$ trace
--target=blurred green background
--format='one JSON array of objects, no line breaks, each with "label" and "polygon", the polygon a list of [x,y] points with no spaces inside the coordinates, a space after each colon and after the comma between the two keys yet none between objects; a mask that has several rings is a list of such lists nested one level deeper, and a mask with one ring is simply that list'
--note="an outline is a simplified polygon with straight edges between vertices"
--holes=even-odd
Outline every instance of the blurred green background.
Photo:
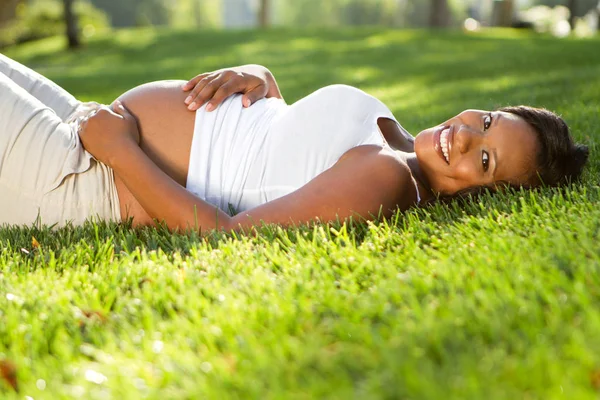
[{"label": "blurred green background", "polygon": [[377,25],[397,28],[452,27],[475,30],[482,26],[510,26],[552,33],[559,37],[574,33],[580,36],[591,36],[597,32],[600,2],[596,0],[326,0],[98,0],[1,0],[0,5],[0,46],[4,47],[45,37],[67,33],[70,47],[77,47],[88,38],[100,32],[119,27],[164,26],[175,28],[231,29],[274,26],[311,27],[327,27],[365,25]]}]

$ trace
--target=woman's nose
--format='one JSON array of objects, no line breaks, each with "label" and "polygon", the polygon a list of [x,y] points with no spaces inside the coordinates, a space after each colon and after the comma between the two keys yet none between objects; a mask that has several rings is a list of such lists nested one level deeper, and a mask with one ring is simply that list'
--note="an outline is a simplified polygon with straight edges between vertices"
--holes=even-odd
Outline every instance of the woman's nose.
[{"label": "woman's nose", "polygon": [[455,135],[454,142],[461,154],[462,153],[466,153],[477,139],[480,136],[479,133],[468,125],[463,124],[459,128]]}]

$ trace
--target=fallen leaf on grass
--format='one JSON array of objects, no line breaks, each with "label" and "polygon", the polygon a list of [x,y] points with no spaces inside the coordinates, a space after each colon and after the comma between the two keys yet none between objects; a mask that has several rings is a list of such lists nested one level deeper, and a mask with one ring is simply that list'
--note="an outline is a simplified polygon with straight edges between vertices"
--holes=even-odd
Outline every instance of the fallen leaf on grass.
[{"label": "fallen leaf on grass", "polygon": [[593,388],[597,390],[600,390],[600,369],[596,369],[590,373],[590,382]]},{"label": "fallen leaf on grass", "polygon": [[151,278],[145,277],[141,279],[140,279],[138,283],[138,286],[141,287],[146,283],[152,283],[154,282]]},{"label": "fallen leaf on grass", "polygon": [[10,361],[6,360],[0,360],[0,376],[13,390],[18,391],[18,386],[16,370],[17,371],[15,364]]},{"label": "fallen leaf on grass", "polygon": [[37,249],[41,247],[40,243],[38,242],[36,238],[32,236],[32,247],[35,249]]},{"label": "fallen leaf on grass", "polygon": [[88,324],[93,323],[96,319],[99,323],[103,324],[108,320],[107,316],[103,312],[94,310],[81,310],[81,316],[85,318],[80,319],[78,324],[81,331],[83,333],[85,332]]},{"label": "fallen leaf on grass", "polygon": [[96,318],[101,322],[106,322],[107,318],[107,317],[103,312],[95,310],[83,310],[81,311],[83,315],[84,316],[89,319]]}]

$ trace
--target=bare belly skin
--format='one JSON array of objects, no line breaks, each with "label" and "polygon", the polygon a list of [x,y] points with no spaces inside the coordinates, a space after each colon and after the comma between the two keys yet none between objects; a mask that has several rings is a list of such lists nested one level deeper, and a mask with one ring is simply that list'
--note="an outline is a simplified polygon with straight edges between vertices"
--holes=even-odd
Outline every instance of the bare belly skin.
[{"label": "bare belly skin", "polygon": [[[132,89],[122,95],[118,98],[124,105],[137,119],[140,132],[140,147],[156,165],[184,188],[186,184],[191,146],[194,131],[195,117],[195,112],[189,111],[183,101],[189,94],[182,91],[181,87],[185,81],[159,81],[142,85]],[[121,206],[121,215],[123,219],[133,218],[134,225],[150,225],[154,222],[127,188],[117,174],[115,174],[115,183]]]}]

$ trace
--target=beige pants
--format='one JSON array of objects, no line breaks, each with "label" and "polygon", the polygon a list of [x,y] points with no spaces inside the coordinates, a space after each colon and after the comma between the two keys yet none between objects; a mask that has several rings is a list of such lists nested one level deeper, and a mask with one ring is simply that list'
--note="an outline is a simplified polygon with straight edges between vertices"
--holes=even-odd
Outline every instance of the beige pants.
[{"label": "beige pants", "polygon": [[7,224],[29,225],[33,223],[60,226],[70,223],[80,226],[86,219],[95,218],[107,221],[120,221],[120,208],[112,170],[92,157],[81,145],[74,125],[65,122],[82,104],[57,85],[26,67],[0,54],[0,226]]}]

